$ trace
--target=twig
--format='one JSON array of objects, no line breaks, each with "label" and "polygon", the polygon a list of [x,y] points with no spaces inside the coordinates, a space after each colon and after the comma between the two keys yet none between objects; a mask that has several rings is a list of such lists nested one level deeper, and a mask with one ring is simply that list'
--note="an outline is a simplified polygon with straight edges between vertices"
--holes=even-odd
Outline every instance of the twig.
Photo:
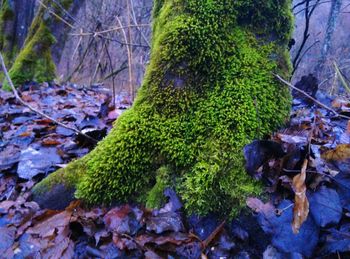
[{"label": "twig", "polygon": [[79,134],[96,143],[98,142],[97,140],[93,138],[73,127],[71,127],[60,122],[38,110],[33,107],[29,104],[22,100],[22,99],[19,95],[10,77],[3,58],[2,54],[0,52],[0,60],[2,68],[8,83],[10,86],[15,97],[20,103],[28,108],[32,111],[45,118],[46,118],[60,126],[73,131],[77,134]]},{"label": "twig", "polygon": [[324,104],[314,98],[304,91],[296,87],[289,82],[284,79],[280,76],[276,74],[274,74],[276,78],[286,85],[302,94],[323,108],[331,112],[337,116],[345,119],[350,119],[350,117],[343,115],[340,114],[331,108],[330,108]]},{"label": "twig", "polygon": [[89,36],[91,35],[95,37],[102,34],[115,31],[122,30],[126,28],[137,27],[135,28],[142,27],[150,27],[150,24],[140,24],[136,25],[124,26],[114,27],[106,30],[100,31],[91,32],[79,33],[69,33],[69,35],[74,36]]},{"label": "twig", "polygon": [[68,26],[73,29],[75,28],[75,27],[63,18],[57,14],[53,11],[40,0],[38,0],[39,4],[49,11],[49,13],[50,13],[58,19],[60,20]]},{"label": "twig", "polygon": [[[128,62],[128,66],[129,84],[129,88],[131,101],[135,100],[134,99],[134,92],[133,81],[133,77],[132,72],[133,74],[132,67],[132,56],[131,49],[129,45],[126,45],[127,50]],[[127,34],[123,26],[122,25],[121,21],[117,15],[116,18],[121,28],[123,28],[122,31],[126,44],[131,42],[128,40]]]},{"label": "twig", "polygon": [[224,220],[208,237],[202,242],[202,249],[205,250],[210,244],[218,235],[223,229],[226,223],[226,220]]},{"label": "twig", "polygon": [[138,25],[136,15],[134,9],[134,7],[133,0],[130,0],[131,10],[132,18],[134,22],[135,25],[137,25],[137,28],[145,42],[146,42],[147,46],[150,47],[150,44],[147,38]]}]

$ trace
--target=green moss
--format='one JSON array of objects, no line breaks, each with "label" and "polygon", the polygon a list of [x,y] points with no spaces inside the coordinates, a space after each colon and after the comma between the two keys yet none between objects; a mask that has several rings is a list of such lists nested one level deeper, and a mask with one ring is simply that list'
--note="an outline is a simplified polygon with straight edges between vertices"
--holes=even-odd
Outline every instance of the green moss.
[{"label": "green moss", "polygon": [[[32,80],[37,82],[41,82],[50,81],[54,79],[55,75],[55,65],[52,60],[51,53],[51,46],[55,43],[55,39],[52,35],[46,24],[43,22],[41,22],[39,28],[35,32],[34,36],[28,41],[26,43],[24,47],[20,52],[13,65],[9,72],[11,78],[13,82],[16,86],[22,84],[28,80]],[[9,89],[8,83],[4,83],[4,89]]]},{"label": "green moss", "polygon": [[40,195],[45,193],[51,189],[51,188],[57,184],[64,184],[67,188],[75,187],[78,181],[78,179],[82,177],[86,170],[85,161],[84,157],[83,159],[73,161],[66,166],[68,167],[62,168],[57,171],[50,177],[45,178],[44,180],[40,182],[40,186],[36,185],[36,195]]},{"label": "green moss", "polygon": [[155,184],[149,192],[148,190],[146,201],[146,207],[149,208],[158,208],[158,209],[165,205],[166,201],[164,194],[165,189],[169,187],[172,188],[175,186],[174,181],[174,179],[172,179],[173,174],[174,175],[172,170],[167,166],[163,166],[157,170],[156,175],[156,182]]},{"label": "green moss", "polygon": [[[137,200],[141,197],[148,196],[148,204],[160,204],[157,196],[166,185],[157,175],[157,170],[165,165],[172,169],[175,187],[183,200],[187,211],[202,214],[218,212],[222,215],[235,215],[244,205],[246,196],[260,194],[262,187],[245,173],[242,148],[253,139],[265,136],[282,124],[288,116],[290,105],[290,91],[274,79],[273,73],[281,73],[288,74],[288,57],[282,54],[287,49],[286,40],[271,40],[269,28],[258,36],[249,23],[242,24],[238,12],[243,6],[243,1],[205,0],[158,0],[155,4],[151,60],[146,72],[145,78],[134,105],[118,119],[111,132],[93,151],[84,158],[86,165],[86,173],[78,182],[76,196],[92,204]],[[287,5],[281,5],[276,20],[290,19]],[[267,13],[266,20],[273,18]]]},{"label": "green moss", "polygon": [[[27,81],[35,81],[41,83],[41,82],[52,81],[55,77],[55,72],[56,68],[52,59],[51,50],[52,45],[56,42],[51,30],[57,23],[62,22],[47,12],[47,9],[41,6],[36,15],[31,25],[23,47],[16,58],[9,72],[15,86],[21,85]],[[45,0],[43,4],[50,7],[55,14],[63,15],[62,11],[59,6],[51,1]],[[74,1],[72,0],[61,0],[60,3],[64,8],[68,9]],[[10,88],[6,80],[4,83],[4,89],[9,90]],[[17,51],[11,54],[12,61]]]},{"label": "green moss", "polygon": [[[13,61],[15,51],[17,50],[16,46],[13,46],[13,37],[10,25],[14,22],[14,14],[13,10],[10,5],[8,0],[2,0],[2,4],[0,6],[0,50],[3,54],[6,65],[11,65],[12,59]],[[0,81],[2,76],[3,75],[0,75]]]}]

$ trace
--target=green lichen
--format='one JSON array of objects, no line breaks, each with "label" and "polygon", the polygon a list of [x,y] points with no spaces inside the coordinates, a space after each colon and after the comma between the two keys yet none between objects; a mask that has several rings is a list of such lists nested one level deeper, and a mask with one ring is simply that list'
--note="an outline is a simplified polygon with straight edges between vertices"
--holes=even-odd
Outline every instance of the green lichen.
[{"label": "green lichen", "polygon": [[[190,213],[206,214],[210,212],[218,212],[222,215],[235,215],[244,205],[246,196],[260,194],[262,189],[259,183],[250,178],[244,170],[244,162],[242,148],[253,139],[265,136],[282,124],[288,116],[290,105],[290,92],[274,79],[273,73],[288,73],[288,57],[281,55],[287,47],[285,43],[291,28],[279,28],[275,32],[269,28],[258,34],[248,22],[242,23],[239,13],[248,13],[253,7],[241,1],[207,0],[159,0],[155,2],[151,60],[146,72],[145,79],[132,108],[127,111],[118,119],[109,135],[90,153],[84,159],[86,166],[86,173],[78,180],[76,196],[92,204],[132,201],[148,195],[148,203],[152,205],[159,203],[156,197],[167,184],[159,178],[159,170],[165,166],[172,169],[171,178],[175,188],[183,200],[186,210]],[[272,23],[270,13],[266,14],[264,22],[274,24],[290,21],[289,1],[264,1],[280,4],[281,10],[275,15]],[[271,40],[271,34],[277,34],[281,40]],[[35,189],[42,188],[43,184],[39,183]],[[75,173],[66,169],[67,174]],[[54,172],[49,178],[56,177]]]}]

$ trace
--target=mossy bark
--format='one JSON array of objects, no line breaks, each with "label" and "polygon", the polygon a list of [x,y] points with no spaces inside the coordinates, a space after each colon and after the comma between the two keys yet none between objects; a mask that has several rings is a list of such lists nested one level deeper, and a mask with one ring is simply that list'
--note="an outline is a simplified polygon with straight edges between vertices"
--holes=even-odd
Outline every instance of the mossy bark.
[{"label": "mossy bark", "polygon": [[[273,73],[288,75],[290,65],[287,48],[292,26],[289,0],[249,1],[202,0],[156,0],[154,6],[153,36],[151,58],[144,81],[133,106],[118,119],[109,135],[90,153],[81,160],[74,161],[67,168],[52,174],[33,189],[34,199],[41,196],[41,203],[45,206],[45,197],[51,198],[50,189],[58,183],[76,188],[76,196],[92,204],[110,204],[114,202],[140,201],[154,205],[155,197],[166,185],[175,188],[183,200],[187,211],[202,214],[213,212],[234,215],[243,206],[248,195],[258,195],[262,190],[260,184],[251,179],[244,170],[243,146],[252,140],[264,136],[283,124],[289,113],[290,105],[290,91],[275,80]],[[259,21],[250,19],[259,11]],[[259,3],[265,8],[260,10],[255,7]]]},{"label": "mossy bark", "polygon": [[[15,86],[21,85],[27,81],[44,82],[52,81],[55,77],[56,68],[52,58],[51,49],[56,42],[56,40],[52,33],[52,29],[60,22],[57,18],[53,16],[47,8],[42,5],[40,5],[39,9],[29,29],[29,31],[23,46],[19,52],[9,72],[11,78]],[[62,11],[55,4],[51,6],[51,1],[45,0],[42,3],[49,8],[53,12],[60,15]],[[68,9],[73,2],[73,0],[60,0],[59,2],[63,7]],[[7,82],[4,82],[4,89],[10,90],[10,88]]]},{"label": "mossy bark", "polygon": [[9,0],[2,0],[0,8],[0,51],[5,54],[4,55],[5,63],[11,65],[11,62],[13,58],[16,47],[13,44],[13,32],[14,16],[14,12],[13,7],[10,6],[10,4]]}]

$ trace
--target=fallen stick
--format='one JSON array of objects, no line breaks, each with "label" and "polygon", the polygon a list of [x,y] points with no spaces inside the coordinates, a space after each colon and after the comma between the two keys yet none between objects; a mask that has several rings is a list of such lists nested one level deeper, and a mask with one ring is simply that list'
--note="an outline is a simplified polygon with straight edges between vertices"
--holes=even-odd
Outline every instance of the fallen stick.
[{"label": "fallen stick", "polygon": [[38,110],[33,107],[29,104],[24,101],[23,100],[19,95],[10,77],[4,61],[2,53],[0,53],[0,60],[3,72],[4,72],[6,79],[9,84],[16,99],[24,106],[25,106],[34,112],[45,118],[46,118],[60,126],[73,131],[77,134],[79,135],[79,134],[96,143],[98,142],[97,140],[93,138],[73,127],[71,127],[60,122]]},{"label": "fallen stick", "polygon": [[275,77],[283,83],[290,87],[291,88],[295,90],[304,95],[315,103],[322,107],[323,108],[331,112],[337,116],[345,119],[350,119],[350,117],[343,115],[340,114],[331,108],[330,108],[324,104],[314,98],[310,95],[304,91],[291,84],[291,83],[287,81],[280,76],[276,74],[274,74]]}]

